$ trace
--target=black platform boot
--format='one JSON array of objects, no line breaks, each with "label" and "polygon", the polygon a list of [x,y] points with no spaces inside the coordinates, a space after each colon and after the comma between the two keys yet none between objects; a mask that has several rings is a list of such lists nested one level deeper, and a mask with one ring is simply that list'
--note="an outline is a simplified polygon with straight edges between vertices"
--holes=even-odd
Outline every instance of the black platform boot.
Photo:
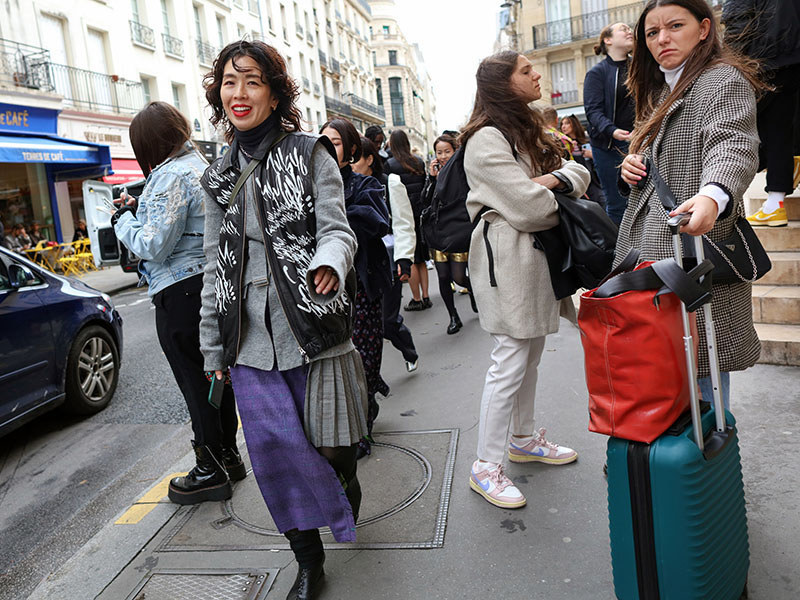
[{"label": "black platform boot", "polygon": [[447,334],[454,334],[458,332],[462,327],[462,323],[457,313],[455,313],[450,317],[450,322],[447,328]]},{"label": "black platform boot", "polygon": [[312,530],[300,531],[293,529],[284,534],[288,540],[298,562],[298,574],[285,600],[312,600],[318,597],[318,594],[324,583],[324,572],[323,568],[325,557],[323,548],[318,529]]},{"label": "black platform boot", "polygon": [[231,498],[232,494],[231,482],[224,467],[208,446],[198,446],[192,441],[196,458],[196,465],[187,475],[174,478],[169,482],[168,498],[173,502],[184,506],[206,501],[223,501]]},{"label": "black platform boot", "polygon": [[227,472],[231,482],[236,482],[246,478],[246,468],[237,447],[235,445],[231,447],[223,447],[221,451],[222,462]]}]

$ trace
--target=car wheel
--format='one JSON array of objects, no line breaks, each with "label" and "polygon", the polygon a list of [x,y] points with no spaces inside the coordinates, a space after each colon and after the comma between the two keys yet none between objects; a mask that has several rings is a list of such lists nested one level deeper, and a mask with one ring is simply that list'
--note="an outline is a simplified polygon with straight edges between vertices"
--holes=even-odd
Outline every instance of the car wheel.
[{"label": "car wheel", "polygon": [[92,325],[80,331],[73,344],[68,356],[66,378],[66,396],[65,409],[72,413],[86,415],[97,413],[102,410],[109,404],[118,383],[120,364],[118,348],[112,336],[100,326]]}]

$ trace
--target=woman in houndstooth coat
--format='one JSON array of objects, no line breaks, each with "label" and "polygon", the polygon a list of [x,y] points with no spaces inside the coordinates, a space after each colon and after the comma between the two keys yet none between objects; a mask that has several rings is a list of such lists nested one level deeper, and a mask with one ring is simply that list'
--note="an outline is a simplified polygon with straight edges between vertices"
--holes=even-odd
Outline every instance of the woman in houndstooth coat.
[{"label": "woman in houndstooth coat", "polygon": [[[621,224],[617,249],[617,263],[633,248],[641,249],[641,260],[658,260],[673,256],[668,217],[647,174],[643,157],[653,162],[681,204],[672,214],[688,212],[693,216],[681,231],[693,235],[707,234],[714,242],[730,236],[737,217],[743,214],[743,194],[755,174],[758,161],[758,138],[756,128],[756,91],[764,86],[756,78],[754,64],[732,54],[719,40],[717,20],[705,0],[649,0],[635,28],[635,51],[627,84],[636,102],[636,125],[629,154],[621,166],[621,187],[629,191],[628,205]],[[761,347],[752,320],[751,283],[713,285],[712,313],[716,328],[723,392],[727,406],[729,391],[729,371],[746,369],[757,361]],[[709,363],[702,323],[698,323],[700,339],[699,382],[706,399],[710,398]]]}]

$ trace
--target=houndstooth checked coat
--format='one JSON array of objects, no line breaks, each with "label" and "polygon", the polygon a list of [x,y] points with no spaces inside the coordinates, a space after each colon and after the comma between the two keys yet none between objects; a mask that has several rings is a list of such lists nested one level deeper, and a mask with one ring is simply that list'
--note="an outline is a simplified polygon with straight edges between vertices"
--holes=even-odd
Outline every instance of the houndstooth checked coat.
[{"label": "houndstooth checked coat", "polygon": [[[756,129],[756,100],[753,88],[737,69],[725,64],[710,67],[699,76],[683,97],[672,105],[653,143],[643,153],[654,162],[679,203],[691,198],[706,184],[716,183],[730,193],[732,205],[725,218],[719,219],[708,235],[714,241],[719,241],[731,234],[736,217],[743,213],[743,194],[757,171],[759,138]],[[760,354],[760,344],[753,324],[751,283],[713,285],[712,313],[715,324],[721,371],[742,370],[754,365]],[[640,260],[656,260],[674,257],[666,213],[654,189],[652,181],[648,181],[643,190],[632,189],[620,228],[615,261],[620,262],[632,247],[642,250]],[[699,377],[710,375],[702,316],[697,313],[700,340]],[[669,91],[665,83],[661,98],[665,99]]]}]

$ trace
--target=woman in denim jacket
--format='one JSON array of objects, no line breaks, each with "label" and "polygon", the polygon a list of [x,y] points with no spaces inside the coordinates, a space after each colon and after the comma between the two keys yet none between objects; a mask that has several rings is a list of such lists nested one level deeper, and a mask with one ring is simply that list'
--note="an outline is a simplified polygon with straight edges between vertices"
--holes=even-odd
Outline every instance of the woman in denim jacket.
[{"label": "woman in denim jacket", "polygon": [[206,194],[199,182],[207,163],[190,141],[190,124],[178,110],[166,103],[150,102],[133,120],[130,127],[130,138],[138,162],[147,179],[136,210],[132,204],[124,206],[113,215],[112,221],[117,237],[133,253],[141,258],[139,269],[149,285],[149,294],[155,306],[156,327],[160,344],[186,402],[191,417],[196,465],[187,475],[172,479],[169,488],[169,499],[179,504],[193,504],[208,500],[225,500],[232,496],[231,482],[244,478],[246,471],[236,446],[237,418],[232,388],[225,384],[220,409],[215,408],[208,402],[209,382],[205,377],[199,337],[202,280],[205,261],[203,246]]}]

